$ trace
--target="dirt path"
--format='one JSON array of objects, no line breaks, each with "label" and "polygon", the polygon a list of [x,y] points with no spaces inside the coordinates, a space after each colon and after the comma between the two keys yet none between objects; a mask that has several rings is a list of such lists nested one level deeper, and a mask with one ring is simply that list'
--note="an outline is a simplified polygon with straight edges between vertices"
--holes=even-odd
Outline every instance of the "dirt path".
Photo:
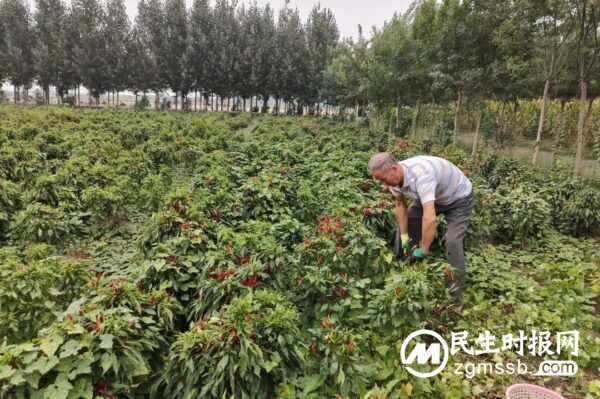
[{"label": "dirt path", "polygon": [[258,124],[260,119],[260,116],[255,116],[248,125],[247,127],[239,129],[236,132],[244,134],[251,133]]}]

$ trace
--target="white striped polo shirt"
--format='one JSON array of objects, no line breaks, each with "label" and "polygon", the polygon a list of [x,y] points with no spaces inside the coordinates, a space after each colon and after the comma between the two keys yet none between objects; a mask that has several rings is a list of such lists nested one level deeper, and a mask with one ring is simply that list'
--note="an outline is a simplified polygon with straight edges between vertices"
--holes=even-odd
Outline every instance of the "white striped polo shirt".
[{"label": "white striped polo shirt", "polygon": [[397,162],[403,167],[404,178],[403,187],[390,187],[390,191],[397,197],[401,194],[407,195],[423,203],[433,200],[438,204],[443,205],[448,205],[470,194],[472,190],[472,184],[468,178],[463,174],[461,170],[448,160],[439,157],[429,156],[418,156]]}]

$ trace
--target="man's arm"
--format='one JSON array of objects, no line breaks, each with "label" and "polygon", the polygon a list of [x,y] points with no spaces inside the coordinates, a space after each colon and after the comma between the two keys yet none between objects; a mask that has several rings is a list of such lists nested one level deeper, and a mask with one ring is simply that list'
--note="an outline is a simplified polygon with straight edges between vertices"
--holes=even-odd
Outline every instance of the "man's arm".
[{"label": "man's arm", "polygon": [[436,220],[435,205],[434,201],[430,201],[422,204],[423,209],[422,228],[422,233],[421,242],[419,246],[422,252],[426,254],[428,253],[435,234],[436,228]]},{"label": "man's arm", "polygon": [[419,244],[419,249],[426,254],[428,253],[435,234],[436,228],[435,196],[437,182],[432,176],[426,175],[418,179],[416,186],[423,210],[422,225],[421,241]]},{"label": "man's arm", "polygon": [[397,195],[396,198],[396,215],[399,229],[401,234],[408,234],[408,225],[407,206],[403,195]]}]

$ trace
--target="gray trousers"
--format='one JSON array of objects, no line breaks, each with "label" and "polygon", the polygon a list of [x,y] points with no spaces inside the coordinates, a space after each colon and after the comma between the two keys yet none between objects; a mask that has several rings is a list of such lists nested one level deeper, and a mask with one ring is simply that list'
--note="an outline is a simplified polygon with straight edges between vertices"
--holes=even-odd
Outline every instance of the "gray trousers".
[{"label": "gray trousers", "polygon": [[[463,244],[471,215],[475,202],[475,198],[473,190],[469,195],[447,205],[443,205],[435,204],[435,208],[436,214],[443,214],[447,222],[447,230],[444,237],[445,243],[446,258],[453,267],[457,269],[451,282],[454,287],[452,293],[457,304],[461,304],[465,283],[465,276],[466,270]],[[421,241],[423,210],[421,204],[417,203],[412,205],[408,209],[408,232],[413,246]],[[394,253],[397,259],[402,257],[401,254],[402,249],[399,229],[398,228],[394,249]]]}]

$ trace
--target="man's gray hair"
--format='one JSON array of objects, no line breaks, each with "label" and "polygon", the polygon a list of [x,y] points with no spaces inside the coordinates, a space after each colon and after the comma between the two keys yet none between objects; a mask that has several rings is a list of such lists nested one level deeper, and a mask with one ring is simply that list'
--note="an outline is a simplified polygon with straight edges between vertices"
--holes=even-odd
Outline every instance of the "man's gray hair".
[{"label": "man's gray hair", "polygon": [[381,152],[373,155],[370,159],[368,165],[370,171],[378,169],[386,173],[392,166],[398,162],[390,153],[385,152]]}]

